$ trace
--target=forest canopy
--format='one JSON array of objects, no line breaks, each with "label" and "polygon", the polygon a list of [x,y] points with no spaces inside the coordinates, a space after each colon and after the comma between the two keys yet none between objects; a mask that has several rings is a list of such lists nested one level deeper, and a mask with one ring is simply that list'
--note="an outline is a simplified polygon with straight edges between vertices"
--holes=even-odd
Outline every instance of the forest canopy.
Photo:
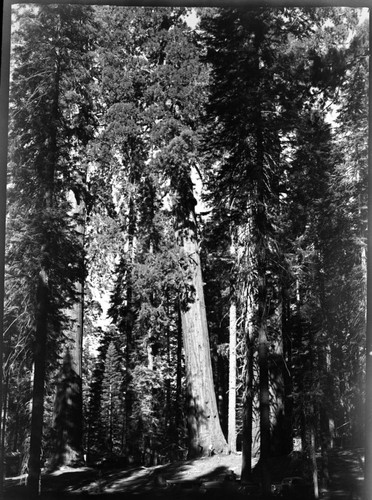
[{"label": "forest canopy", "polygon": [[[262,493],[271,492],[271,458],[300,452],[310,461],[315,499],[327,481],[327,453],[335,447],[363,447],[366,363],[368,115],[368,81],[369,35],[366,9],[293,7],[200,8],[14,4],[12,19],[2,377],[0,422],[1,476],[10,474],[9,457],[17,457],[16,473],[28,474],[27,484],[33,494],[39,491],[40,470],[55,470],[62,466],[94,465],[104,460],[123,465],[140,464],[147,466],[215,454],[242,453],[241,480],[250,480],[254,458],[259,456]],[[320,469],[315,455],[322,457]]]}]

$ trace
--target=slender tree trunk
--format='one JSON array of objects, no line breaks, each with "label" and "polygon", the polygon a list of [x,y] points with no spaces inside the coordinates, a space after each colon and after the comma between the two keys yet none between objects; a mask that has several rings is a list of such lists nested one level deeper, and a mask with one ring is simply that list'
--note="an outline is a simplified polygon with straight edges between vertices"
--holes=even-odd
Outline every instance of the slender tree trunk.
[{"label": "slender tree trunk", "polygon": [[[367,289],[370,293],[367,294],[367,307],[366,336],[366,358],[365,393],[365,459],[364,472],[365,476],[364,491],[364,500],[369,500],[372,496],[372,295],[371,291],[372,275],[371,246],[369,237],[368,241],[367,262]],[[368,213],[372,214],[372,197],[369,191],[368,202]],[[372,53],[370,50],[369,57],[369,75],[371,80],[372,70]],[[372,16],[370,10],[369,21],[369,33],[372,33]],[[369,116],[372,117],[372,99],[369,99]],[[369,133],[370,145],[371,143],[372,127],[370,126]],[[371,165],[371,150],[369,150],[369,165]],[[371,166],[369,172],[371,175]]]},{"label": "slender tree trunk", "polygon": [[[244,332],[244,349],[243,382],[244,386],[243,401],[242,430],[242,463],[241,478],[242,482],[249,482],[251,478],[252,468],[252,451],[253,429],[253,401],[254,397],[253,390],[254,368],[254,325],[253,327],[254,312],[253,279],[249,278],[245,284],[244,290],[242,294],[245,305]],[[247,223],[248,237],[251,240],[252,227],[251,229],[252,221]],[[250,265],[253,257],[248,251],[248,265]],[[252,242],[248,241],[248,248],[253,247]]]},{"label": "slender tree trunk", "polygon": [[109,387],[109,446],[110,452],[112,452],[113,446],[113,403],[112,386],[110,382]]},{"label": "slender tree trunk", "polygon": [[[366,338],[366,367],[365,384],[366,388],[365,417],[365,457],[364,472],[365,476],[364,491],[364,500],[370,500],[372,493],[372,293],[368,293],[368,316]],[[371,287],[372,279],[372,269],[371,256],[368,259],[368,274],[369,288]]]},{"label": "slender tree trunk", "polygon": [[[4,329],[0,328],[1,331],[0,336],[0,415],[2,415],[3,403],[3,350],[4,346],[3,339],[3,330]],[[4,485],[4,478],[5,472],[4,468],[5,454],[5,450],[1,443],[3,442],[1,438],[0,447],[0,499],[2,496]],[[0,316],[1,326],[3,323],[3,298],[4,297],[0,296]],[[4,433],[3,424],[0,418],[0,437]],[[3,278],[1,285],[0,286],[3,286],[4,280]],[[2,262],[0,265],[3,268]],[[5,219],[5,213],[4,215],[4,221]],[[0,253],[2,250],[0,247]],[[4,274],[0,272],[4,277]]]},{"label": "slender tree trunk", "polygon": [[[169,373],[171,365],[171,346],[170,339],[171,335],[169,326],[167,324],[166,331],[166,347],[167,365],[168,375],[165,382],[166,400],[165,423],[171,430],[171,434],[176,434],[176,429],[174,429],[174,424],[175,420],[174,417],[174,413],[172,413],[172,398],[171,381]],[[169,318],[171,317],[170,304],[168,296],[167,295],[166,306],[167,315]]]},{"label": "slender tree trunk", "polygon": [[[4,353],[3,330],[2,326],[4,323],[4,293],[5,261],[6,215],[7,182],[8,128],[9,88],[10,57],[11,23],[11,4],[3,1],[2,10],[2,41],[0,81],[0,130],[2,147],[0,150],[1,165],[0,172],[0,415],[2,414],[3,392],[3,361]],[[4,471],[4,449],[0,445],[0,499],[3,495]]]},{"label": "slender tree trunk", "polygon": [[125,443],[126,453],[129,457],[133,455],[132,430],[131,425],[133,402],[133,392],[131,387],[133,363],[132,361],[133,349],[133,327],[134,323],[133,310],[133,297],[132,274],[132,267],[135,255],[135,237],[136,223],[135,204],[132,196],[129,201],[128,228],[128,251],[130,262],[130,268],[127,273],[126,296],[126,311],[123,320],[123,330],[126,337],[126,364],[125,387]]},{"label": "slender tree trunk", "polygon": [[181,243],[192,281],[193,295],[188,303],[183,305],[181,313],[186,369],[187,398],[189,441],[189,456],[193,457],[213,453],[220,453],[227,452],[227,444],[221,429],[213,380],[210,349],[206,313],[204,299],[204,294],[199,251],[196,233],[196,223],[195,214],[192,210],[189,215],[189,219],[182,229]]},{"label": "slender tree trunk", "polygon": [[270,367],[270,378],[271,382],[270,386],[270,390],[272,394],[272,408],[271,423],[272,427],[271,438],[271,456],[281,456],[286,454],[286,444],[287,438],[285,424],[285,398],[284,375],[284,359],[283,338],[281,337],[275,341]]},{"label": "slender tree trunk", "polygon": [[283,362],[282,366],[283,368],[284,390],[284,418],[285,440],[284,448],[285,454],[291,453],[293,449],[293,391],[291,367],[292,363],[291,334],[288,326],[290,319],[290,308],[289,297],[287,288],[283,288],[282,293],[282,331],[283,353]]},{"label": "slender tree trunk", "polygon": [[229,341],[229,387],[228,420],[228,442],[231,453],[236,453],[236,368],[237,364],[236,355],[236,343],[237,339],[236,334],[236,301],[234,296],[232,296],[230,306],[229,331],[230,338]]},{"label": "slender tree trunk", "polygon": [[268,365],[269,345],[267,337],[267,284],[266,280],[267,260],[266,238],[268,237],[265,204],[265,200],[263,146],[263,135],[261,127],[261,111],[259,108],[259,114],[257,134],[258,163],[259,169],[258,179],[256,215],[255,220],[255,229],[257,240],[256,246],[258,291],[258,312],[257,316],[258,326],[258,343],[260,410],[260,462],[262,477],[262,489],[264,495],[269,494],[271,490],[270,474],[268,461],[270,456],[270,407],[269,384],[269,369]]},{"label": "slender tree trunk", "polygon": [[[266,275],[267,269],[269,228],[268,228],[266,208],[267,197],[270,196],[265,178],[267,173],[265,169],[262,106],[259,92],[257,96],[256,121],[256,134],[257,190],[255,203],[254,230],[256,241],[255,249],[257,262],[257,285],[258,291],[257,310],[259,379],[260,423],[260,459],[262,490],[263,495],[271,494],[271,485],[269,465],[270,449],[270,407],[269,384],[269,369],[268,365],[269,345],[267,337],[267,284]],[[263,24],[259,21],[256,26],[254,43],[256,52],[256,65],[257,75],[260,74],[261,43],[263,38]],[[261,84],[258,75],[257,87]]]},{"label": "slender tree trunk", "polygon": [[242,422],[243,428],[242,433],[243,437],[242,444],[242,463],[241,478],[242,482],[247,482],[251,479],[252,455],[252,432],[253,410],[253,353],[254,347],[252,327],[252,298],[248,293],[247,298],[247,307],[245,325],[245,359],[243,371],[244,383],[243,408],[243,415]]},{"label": "slender tree trunk", "polygon": [[5,440],[6,430],[7,414],[8,410],[9,388],[9,373],[8,371],[6,378],[4,391],[3,400],[4,398],[3,405],[2,425],[0,421],[0,423],[2,431],[1,434],[1,441],[0,445],[4,451],[5,449]]},{"label": "slender tree trunk", "polygon": [[182,306],[178,305],[178,309],[177,334],[177,356],[176,379],[176,386],[175,411],[176,415],[175,419],[176,425],[176,429],[180,429],[182,418],[181,400],[182,388],[182,320],[181,307]]},{"label": "slender tree trunk", "polygon": [[260,464],[262,476],[262,485],[263,493],[266,494],[270,493],[271,489],[270,474],[268,461],[270,456],[270,408],[269,385],[268,358],[268,346],[266,330],[262,324],[259,330],[258,347],[259,369],[260,379],[259,383],[260,391]]},{"label": "slender tree trunk", "polygon": [[318,472],[316,457],[316,433],[315,420],[314,409],[312,406],[309,425],[310,439],[310,456],[312,467],[313,490],[315,499],[319,498]]},{"label": "slender tree trunk", "polygon": [[327,490],[329,486],[329,470],[328,457],[330,437],[329,434],[329,416],[327,410],[323,407],[319,411],[320,417],[320,428],[321,448],[321,452],[322,460],[321,464],[322,476],[322,488]]},{"label": "slender tree trunk", "polygon": [[34,377],[32,401],[31,431],[29,469],[27,481],[27,485],[31,499],[38,496],[40,492],[40,480],[43,424],[44,398],[45,368],[48,319],[48,309],[49,297],[48,278],[46,270],[42,269],[39,274],[37,293],[36,326],[34,350]]},{"label": "slender tree trunk", "polygon": [[291,375],[290,371],[291,361],[289,332],[287,325],[289,311],[287,293],[282,290],[282,298],[279,310],[279,314],[281,326],[281,335],[276,342],[273,362],[270,364],[271,388],[273,395],[273,413],[272,420],[273,428],[271,438],[271,452],[272,456],[282,456],[287,455],[291,452],[293,447],[292,426],[292,398]]}]

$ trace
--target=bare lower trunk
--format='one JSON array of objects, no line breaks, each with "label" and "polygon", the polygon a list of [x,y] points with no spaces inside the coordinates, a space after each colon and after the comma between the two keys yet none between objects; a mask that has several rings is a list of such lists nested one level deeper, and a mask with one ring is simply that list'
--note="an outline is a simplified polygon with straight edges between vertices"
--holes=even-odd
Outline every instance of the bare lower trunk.
[{"label": "bare lower trunk", "polygon": [[271,456],[282,456],[287,455],[291,452],[293,447],[292,428],[292,397],[290,368],[291,364],[290,359],[290,345],[289,334],[286,322],[286,318],[288,313],[285,299],[283,294],[281,307],[279,309],[279,316],[281,320],[282,335],[275,342],[274,351],[270,358],[270,388],[273,394],[272,401],[272,409]]},{"label": "bare lower trunk", "polygon": [[245,388],[243,400],[243,428],[242,435],[243,433],[242,448],[242,463],[241,478],[242,482],[247,482],[251,479],[252,449],[252,431],[253,409],[253,343],[250,339],[248,333],[246,333],[246,356],[244,373],[245,375],[244,380]]},{"label": "bare lower trunk", "polygon": [[[3,400],[3,403],[2,426],[0,422],[0,424],[2,429],[1,436],[1,441],[0,445],[3,451],[4,449],[5,451],[5,439],[6,431],[8,406],[9,384],[9,373],[8,371],[6,378],[4,390]],[[1,411],[0,414],[1,416]]]},{"label": "bare lower trunk", "polygon": [[[1,79],[0,119],[0,124],[2,137],[1,160],[2,167],[0,170],[0,326],[0,416],[2,412],[3,386],[3,364],[4,344],[3,340],[4,306],[4,277],[5,255],[5,247],[6,205],[7,178],[8,172],[6,167],[8,158],[7,159],[8,152],[7,143],[9,90],[10,50],[11,24],[11,4],[3,2],[2,11],[2,42]],[[0,499],[3,495],[4,466],[4,449],[0,445]]]},{"label": "bare lower trunk", "polygon": [[292,363],[291,333],[288,326],[290,319],[290,309],[287,291],[284,289],[282,296],[282,325],[283,359],[282,367],[283,371],[284,387],[284,397],[285,395],[284,404],[284,419],[285,439],[284,448],[285,454],[290,454],[293,450],[293,391],[291,367]]},{"label": "bare lower trunk", "polygon": [[228,444],[232,453],[236,453],[236,340],[237,342],[236,333],[236,304],[234,296],[231,300],[230,309],[230,323],[229,330],[230,334],[229,347],[229,392],[228,415]]},{"label": "bare lower trunk", "polygon": [[[71,328],[67,334],[69,339],[69,347],[66,351],[56,396],[55,407],[55,423],[57,439],[54,466],[67,465],[80,465],[84,460],[82,435],[83,437],[83,409],[82,386],[82,362],[84,307],[84,287],[82,281],[75,284],[77,300],[71,309],[65,313],[70,317]],[[77,222],[76,229],[82,248],[84,244],[85,218],[85,205],[83,200],[75,193],[72,198],[72,216],[76,217]]]},{"label": "bare lower trunk", "polygon": [[319,499],[318,471],[316,459],[316,451],[315,430],[314,417],[314,413],[312,410],[311,421],[309,426],[310,430],[310,456],[312,467],[313,490],[315,499]]},{"label": "bare lower trunk", "polygon": [[182,415],[182,408],[181,410],[182,402],[182,397],[181,399],[182,391],[182,327],[181,310],[179,305],[178,310],[177,335],[177,361],[176,384],[175,412],[175,418],[176,428],[179,429],[181,425]]},{"label": "bare lower trunk", "polygon": [[[243,295],[245,303],[244,338],[244,349],[243,382],[244,386],[243,401],[242,436],[242,463],[241,478],[242,482],[247,482],[251,481],[252,465],[253,423],[253,402],[254,356],[254,328],[253,324],[254,312],[253,282],[250,276],[245,285],[245,289]],[[247,260],[252,261],[252,255],[250,253]],[[247,226],[249,232],[251,232],[251,228],[249,224]]]},{"label": "bare lower trunk", "polygon": [[[182,245],[188,269],[192,279],[192,296],[183,306],[181,312],[185,355],[186,373],[189,441],[190,439],[189,456],[196,456],[227,452],[228,448],[226,441],[221,429],[213,381],[209,340],[206,315],[201,267],[198,245],[196,239],[196,231],[185,227],[182,231]],[[195,215],[190,213],[191,227],[195,227]]]},{"label": "bare lower trunk", "polygon": [[55,416],[56,446],[53,467],[64,465],[76,465],[81,464],[83,460],[82,445],[82,411],[81,378],[76,374],[72,358],[67,348],[64,358],[56,395],[55,404]]},{"label": "bare lower trunk", "polygon": [[[265,496],[271,492],[271,485],[269,463],[271,443],[270,420],[269,369],[268,363],[269,345],[267,335],[267,294],[266,271],[266,257],[265,242],[261,240],[258,246],[258,262],[257,266],[258,272],[258,312],[257,316],[258,344],[259,380],[259,396],[260,418],[260,461],[262,492]],[[259,228],[265,227],[264,220],[265,215],[262,211],[262,207],[258,207],[257,226]],[[260,234],[264,234],[261,228]]]},{"label": "bare lower trunk", "polygon": [[43,415],[44,405],[44,391],[46,350],[47,336],[48,312],[48,298],[49,294],[48,287],[48,279],[45,270],[41,270],[39,277],[37,292],[37,302],[36,325],[34,356],[34,377],[32,401],[31,432],[30,451],[30,455],[28,467],[29,471],[27,481],[27,485],[29,492],[31,498],[38,496],[40,492],[41,454],[42,446]]},{"label": "bare lower trunk", "polygon": [[268,344],[265,330],[261,327],[259,334],[258,355],[259,359],[260,397],[260,460],[262,487],[263,494],[267,494],[271,491],[271,487],[269,465],[268,461],[270,456],[270,401],[269,394],[268,371]]}]

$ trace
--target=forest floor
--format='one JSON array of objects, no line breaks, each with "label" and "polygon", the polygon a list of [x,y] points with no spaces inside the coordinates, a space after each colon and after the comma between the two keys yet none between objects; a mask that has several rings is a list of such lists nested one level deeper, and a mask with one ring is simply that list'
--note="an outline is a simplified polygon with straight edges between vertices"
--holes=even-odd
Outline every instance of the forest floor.
[{"label": "forest floor", "polygon": [[[79,469],[64,467],[52,473],[45,473],[42,478],[42,498],[55,500],[68,498],[93,496],[95,500],[154,498],[164,498],[178,500],[200,498],[211,499],[231,499],[249,498],[253,500],[259,497],[259,472],[257,468],[250,485],[245,485],[240,482],[241,454],[233,454],[226,456],[215,456],[151,467],[136,467],[123,469],[106,467],[94,468],[83,467]],[[330,485],[328,490],[320,490],[320,499],[325,500],[360,500],[363,481],[362,450],[333,450],[329,456],[329,471]],[[306,472],[299,462],[287,456],[271,462],[272,482],[276,485],[273,498],[310,500],[312,498],[310,482]],[[24,483],[25,477],[7,478],[4,500],[26,499]]]}]

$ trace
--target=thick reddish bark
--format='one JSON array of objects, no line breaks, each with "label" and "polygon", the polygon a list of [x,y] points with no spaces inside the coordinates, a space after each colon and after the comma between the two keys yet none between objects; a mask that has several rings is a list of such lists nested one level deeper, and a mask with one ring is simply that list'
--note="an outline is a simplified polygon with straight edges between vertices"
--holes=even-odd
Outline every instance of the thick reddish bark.
[{"label": "thick reddish bark", "polygon": [[[83,445],[82,441],[83,431],[82,370],[83,329],[84,313],[84,287],[82,281],[75,284],[77,300],[70,310],[66,312],[70,319],[71,327],[67,334],[69,339],[69,347],[66,351],[60,376],[55,403],[55,423],[57,440],[55,448],[54,465],[80,465],[83,461]],[[83,247],[84,237],[85,202],[75,193],[71,199],[72,205],[71,215],[76,218],[76,231]]]},{"label": "thick reddish bark", "polygon": [[190,444],[189,451],[189,456],[196,456],[227,452],[228,448],[226,441],[221,429],[214,387],[213,380],[209,340],[203,286],[200,257],[195,228],[195,214],[190,213],[190,226],[182,230],[182,244],[185,257],[191,277],[192,296],[181,312],[185,357],[188,406],[188,424]]}]

